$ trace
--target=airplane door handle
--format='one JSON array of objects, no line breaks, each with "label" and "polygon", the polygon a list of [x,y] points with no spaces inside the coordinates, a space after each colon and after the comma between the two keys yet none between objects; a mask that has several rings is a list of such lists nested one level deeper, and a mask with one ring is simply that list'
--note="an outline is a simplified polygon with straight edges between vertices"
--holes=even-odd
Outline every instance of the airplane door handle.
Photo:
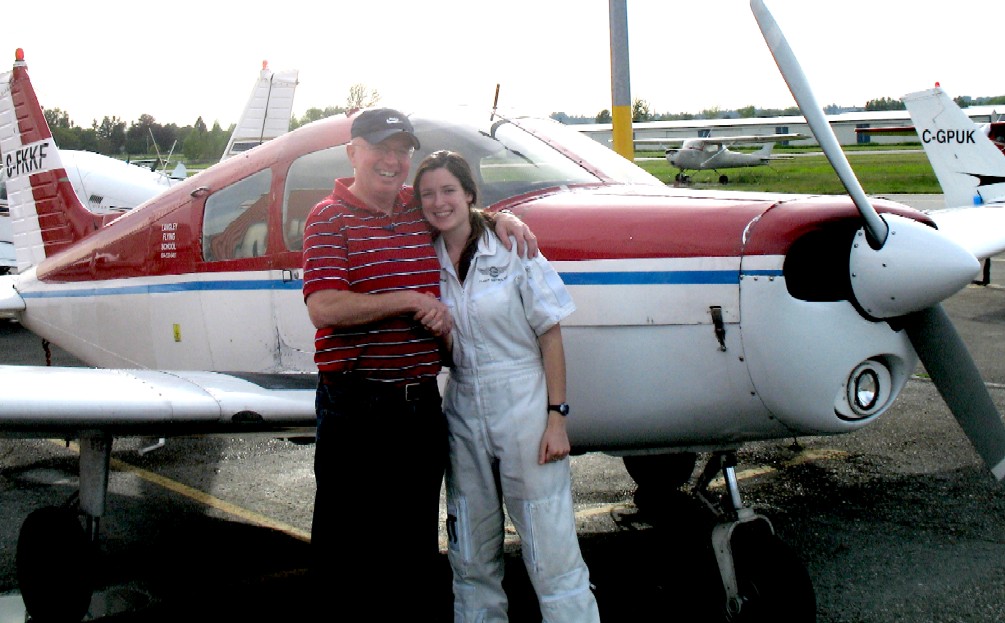
[{"label": "airplane door handle", "polygon": [[726,352],[725,335],[726,333],[722,316],[721,306],[710,306],[709,310],[713,323],[715,335],[719,343],[720,351]]}]

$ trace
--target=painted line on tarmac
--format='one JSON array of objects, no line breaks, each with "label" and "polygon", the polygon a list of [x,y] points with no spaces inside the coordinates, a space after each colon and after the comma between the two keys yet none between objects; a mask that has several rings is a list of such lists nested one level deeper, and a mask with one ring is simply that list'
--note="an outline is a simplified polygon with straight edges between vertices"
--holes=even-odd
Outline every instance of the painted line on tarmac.
[{"label": "painted line on tarmac", "polygon": [[[251,523],[274,529],[306,542],[310,542],[310,533],[285,523],[225,501],[197,489],[188,486],[153,472],[131,465],[113,457],[110,462],[111,468],[117,471],[131,473],[142,479],[200,503]],[[75,442],[67,443],[63,440],[51,439],[51,442],[79,454],[79,445]]]}]

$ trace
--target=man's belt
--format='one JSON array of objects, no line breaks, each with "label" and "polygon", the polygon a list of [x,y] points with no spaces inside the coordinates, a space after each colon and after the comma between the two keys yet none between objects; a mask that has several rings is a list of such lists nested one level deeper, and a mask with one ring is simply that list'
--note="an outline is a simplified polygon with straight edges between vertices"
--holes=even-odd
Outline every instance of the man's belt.
[{"label": "man's belt", "polygon": [[427,399],[439,399],[439,388],[435,379],[426,380],[403,384],[378,381],[349,372],[340,373],[336,372],[319,372],[319,380],[321,384],[337,387],[350,394],[358,396],[382,400],[404,402],[412,402]]}]

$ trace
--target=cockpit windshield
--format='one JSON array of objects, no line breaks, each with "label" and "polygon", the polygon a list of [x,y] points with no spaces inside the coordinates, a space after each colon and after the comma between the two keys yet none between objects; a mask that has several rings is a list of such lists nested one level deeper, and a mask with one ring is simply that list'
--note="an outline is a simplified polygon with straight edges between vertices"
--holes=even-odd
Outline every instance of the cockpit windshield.
[{"label": "cockpit windshield", "polygon": [[468,161],[477,178],[482,206],[486,207],[508,198],[545,188],[606,183],[647,184],[663,185],[660,181],[618,154],[587,137],[552,120],[538,119],[517,119],[512,121],[498,118],[481,126],[459,122],[428,119],[412,115],[411,120],[423,148],[413,156],[413,163],[417,163],[430,153],[442,149],[460,152]]},{"label": "cockpit windshield", "polygon": [[[444,149],[458,152],[468,160],[478,184],[480,207],[488,208],[506,199],[545,189],[608,184],[639,184],[665,186],[659,180],[617,153],[588,137],[553,120],[524,118],[511,120],[499,118],[489,121],[487,114],[478,122],[462,121],[463,113],[446,120],[414,115],[409,116],[422,147],[412,155],[412,175],[407,182],[411,185],[418,162],[433,152]],[[333,180],[354,175],[344,144],[298,157],[290,166],[285,183],[283,214],[284,236],[288,250],[301,250],[304,222],[311,208],[331,191]]]}]

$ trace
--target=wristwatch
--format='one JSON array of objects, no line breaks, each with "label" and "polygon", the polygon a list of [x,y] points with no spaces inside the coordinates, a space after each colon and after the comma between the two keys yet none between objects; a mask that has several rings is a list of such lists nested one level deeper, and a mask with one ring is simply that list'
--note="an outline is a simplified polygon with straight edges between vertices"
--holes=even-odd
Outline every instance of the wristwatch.
[{"label": "wristwatch", "polygon": [[548,411],[554,411],[558,412],[561,416],[568,416],[570,409],[569,404],[564,402],[559,404],[548,404]]}]

